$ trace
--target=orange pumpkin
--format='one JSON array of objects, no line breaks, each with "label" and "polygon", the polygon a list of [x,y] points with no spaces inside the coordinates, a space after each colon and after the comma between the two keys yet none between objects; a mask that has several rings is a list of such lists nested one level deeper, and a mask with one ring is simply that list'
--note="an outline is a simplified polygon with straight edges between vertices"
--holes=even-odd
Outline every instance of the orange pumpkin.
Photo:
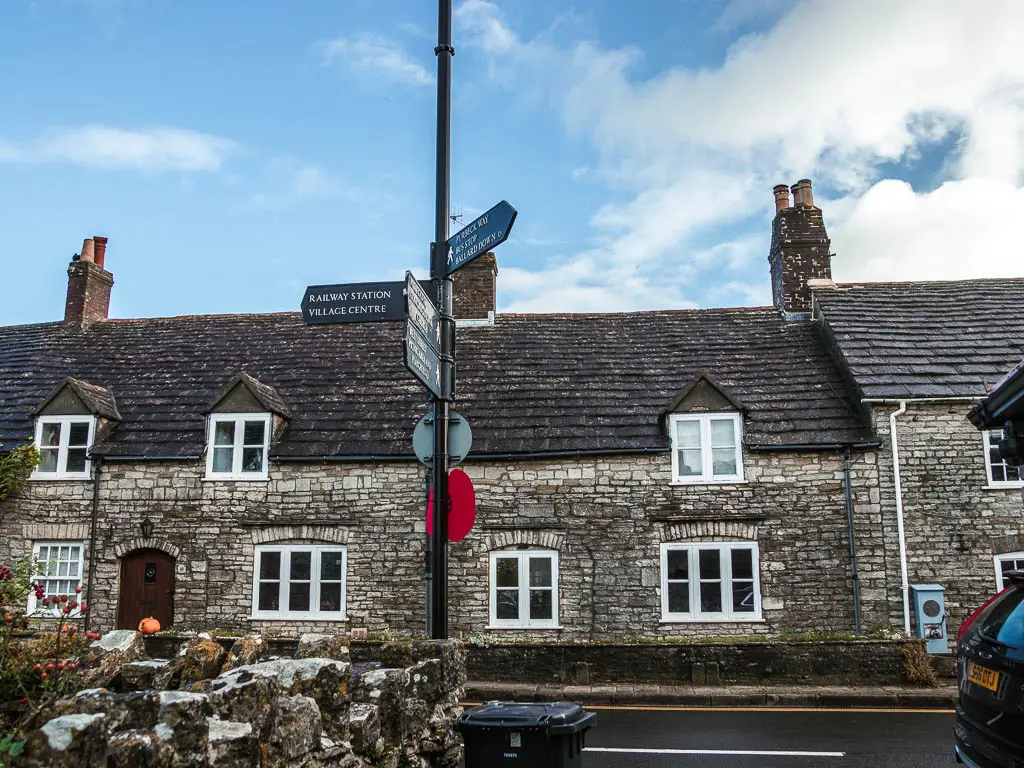
[{"label": "orange pumpkin", "polygon": [[145,635],[150,635],[160,631],[160,624],[158,620],[152,617],[148,617],[141,620],[138,626],[138,630]]}]

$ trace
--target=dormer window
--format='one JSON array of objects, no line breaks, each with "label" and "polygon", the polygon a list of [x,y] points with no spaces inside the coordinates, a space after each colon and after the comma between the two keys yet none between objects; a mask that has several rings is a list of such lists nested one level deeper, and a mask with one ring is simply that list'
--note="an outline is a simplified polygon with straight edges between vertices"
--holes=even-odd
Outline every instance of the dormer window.
[{"label": "dormer window", "polygon": [[669,425],[672,441],[672,461],[673,483],[719,483],[743,481],[741,446],[741,421],[738,413],[708,413],[704,414],[672,414],[669,418]]},{"label": "dormer window", "polygon": [[706,372],[701,372],[675,397],[668,403],[664,411],[671,445],[672,482],[676,484],[721,483],[743,482],[742,453],[742,431],[744,407],[725,386]]},{"label": "dormer window", "polygon": [[209,423],[207,477],[211,479],[260,480],[268,479],[267,458],[270,441],[272,420],[270,413],[247,413],[243,414],[214,414],[210,416]]},{"label": "dormer window", "polygon": [[39,453],[39,463],[31,478],[36,479],[89,479],[91,468],[88,453],[93,443],[95,428],[95,418],[91,416],[40,416],[36,423],[35,445]]}]

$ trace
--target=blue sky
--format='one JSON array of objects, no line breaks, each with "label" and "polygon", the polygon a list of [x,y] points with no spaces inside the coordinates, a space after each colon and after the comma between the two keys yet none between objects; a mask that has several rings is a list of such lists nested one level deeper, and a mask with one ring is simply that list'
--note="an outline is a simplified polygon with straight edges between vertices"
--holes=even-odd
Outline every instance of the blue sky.
[{"label": "blue sky", "polygon": [[[593,0],[575,5],[538,0],[460,0],[455,15],[452,203],[467,221],[504,197],[521,212],[511,239],[499,249],[499,309],[509,311],[599,311],[770,304],[767,260],[773,184],[811,177],[833,241],[835,277],[840,280],[940,279],[1024,274],[1019,221],[1024,221],[1024,3],[992,1],[980,15],[958,0],[795,2],[788,0]],[[120,317],[297,310],[305,285],[398,279],[410,268],[425,277],[433,211],[436,6],[423,0],[307,2],[152,0],[0,0],[0,219],[6,275],[0,288],[0,325],[61,319],[67,262],[88,235],[108,235],[107,267],[116,275],[111,314]]]}]

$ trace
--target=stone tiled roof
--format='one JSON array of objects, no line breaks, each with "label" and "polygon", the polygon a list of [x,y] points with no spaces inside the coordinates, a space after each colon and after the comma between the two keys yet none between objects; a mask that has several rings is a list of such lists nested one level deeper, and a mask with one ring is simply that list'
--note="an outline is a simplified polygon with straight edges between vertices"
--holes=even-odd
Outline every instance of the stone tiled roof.
[{"label": "stone tiled roof", "polygon": [[[773,308],[732,310],[701,310],[579,315],[499,315],[495,326],[460,329],[458,336],[459,390],[456,409],[470,420],[474,430],[473,454],[572,452],[598,450],[665,450],[669,445],[662,413],[667,402],[704,370],[746,407],[746,444],[751,447],[856,442],[867,437],[843,391],[840,376],[811,323],[785,322]],[[425,391],[401,363],[401,323],[304,326],[299,313],[102,321],[81,332],[66,331],[59,323],[0,328],[0,448],[7,449],[30,439],[32,410],[64,377],[71,376],[108,388],[116,398],[123,419],[102,449],[113,456],[177,457],[198,456],[204,447],[204,410],[242,370],[248,372],[289,406],[289,425],[271,453],[278,458],[410,456],[412,427],[428,409]]]},{"label": "stone tiled roof", "polygon": [[990,386],[1001,378],[1024,356],[1024,279],[1003,279],[941,282],[842,284],[834,288],[815,288],[814,296],[826,337],[832,340],[836,353],[864,398],[984,397],[986,381]]}]

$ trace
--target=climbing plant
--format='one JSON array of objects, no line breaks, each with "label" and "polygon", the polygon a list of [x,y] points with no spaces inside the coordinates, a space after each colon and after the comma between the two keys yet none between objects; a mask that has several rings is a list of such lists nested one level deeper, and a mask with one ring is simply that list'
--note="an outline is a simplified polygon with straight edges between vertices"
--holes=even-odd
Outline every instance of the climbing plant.
[{"label": "climbing plant", "polygon": [[38,453],[34,446],[23,446],[0,456],[0,503],[6,498],[16,493],[22,488],[37,465],[39,457]]}]

